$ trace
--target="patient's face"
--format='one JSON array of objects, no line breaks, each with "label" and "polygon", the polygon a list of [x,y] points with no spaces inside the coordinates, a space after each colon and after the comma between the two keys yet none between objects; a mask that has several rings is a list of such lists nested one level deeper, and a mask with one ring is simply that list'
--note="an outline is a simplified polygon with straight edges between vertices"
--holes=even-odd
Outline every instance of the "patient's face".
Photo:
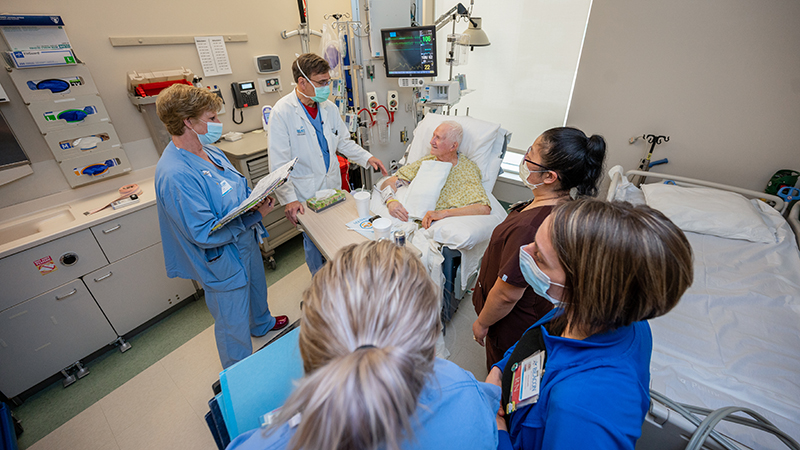
[{"label": "patient's face", "polygon": [[431,154],[439,159],[444,156],[446,156],[455,151],[453,147],[453,143],[448,139],[446,134],[447,130],[447,126],[441,125],[435,129],[432,138],[430,142],[431,146]]}]

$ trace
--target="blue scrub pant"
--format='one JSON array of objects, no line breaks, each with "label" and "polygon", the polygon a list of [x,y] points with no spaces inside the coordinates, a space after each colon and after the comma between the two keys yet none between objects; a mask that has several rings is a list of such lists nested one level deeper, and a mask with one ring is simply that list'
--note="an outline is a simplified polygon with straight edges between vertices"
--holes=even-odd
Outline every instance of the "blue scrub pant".
[{"label": "blue scrub pant", "polygon": [[323,267],[326,261],[321,253],[306,233],[303,233],[303,244],[305,256],[305,260],[307,264],[312,276]]},{"label": "blue scrub pant", "polygon": [[275,325],[276,319],[271,316],[267,301],[267,288],[263,262],[253,229],[242,235],[236,245],[240,255],[240,259],[244,266],[247,283],[245,287],[228,291],[216,291],[205,287],[205,301],[215,321],[215,337],[219,356],[224,369],[252,354],[251,334],[257,336],[265,335]]}]

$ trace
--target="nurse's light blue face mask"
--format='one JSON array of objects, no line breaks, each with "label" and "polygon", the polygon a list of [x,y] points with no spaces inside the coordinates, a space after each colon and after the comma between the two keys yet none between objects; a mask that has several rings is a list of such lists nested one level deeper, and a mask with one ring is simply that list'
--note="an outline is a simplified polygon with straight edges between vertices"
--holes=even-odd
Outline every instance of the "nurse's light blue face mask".
[{"label": "nurse's light blue face mask", "polygon": [[303,71],[298,64],[297,66],[303,76],[315,89],[315,94],[312,98],[306,95],[298,90],[299,93],[305,97],[310,99],[318,103],[321,103],[327,100],[330,95],[331,89],[329,85],[321,87],[316,87],[313,82],[309,79]]},{"label": "nurse's light blue face mask", "polygon": [[207,125],[207,132],[203,134],[198,133],[192,129],[198,137],[201,144],[206,145],[210,145],[219,140],[222,134],[223,126],[221,123],[213,122],[206,122],[199,119],[199,120]]},{"label": "nurse's light blue face mask", "polygon": [[530,254],[524,250],[524,245],[520,249],[520,269],[526,281],[533,289],[535,293],[548,300],[557,307],[561,306],[561,301],[553,298],[547,292],[552,284],[564,288],[562,284],[551,282],[550,277],[540,269]]}]

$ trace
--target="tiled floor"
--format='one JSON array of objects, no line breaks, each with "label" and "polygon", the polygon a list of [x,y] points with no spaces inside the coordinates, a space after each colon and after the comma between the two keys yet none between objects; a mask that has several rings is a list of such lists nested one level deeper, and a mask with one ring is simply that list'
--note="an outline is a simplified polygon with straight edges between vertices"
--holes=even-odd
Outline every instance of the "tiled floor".
[{"label": "tiled floor", "polygon": [[[214,341],[213,326],[205,330],[106,396],[30,447],[31,450],[79,449],[172,449],[177,448],[214,450],[216,446],[203,418],[208,409],[207,402],[212,395],[211,384],[216,380],[221,369]],[[486,376],[483,350],[471,338],[471,325],[476,317],[468,295],[446,330],[445,343],[451,354],[449,359],[474,373],[480,381]],[[307,266],[303,265],[269,287],[269,301],[271,310],[276,314],[288,314],[292,321],[300,316],[299,302],[302,292],[311,280]],[[259,348],[276,333],[253,340],[254,348]]]}]

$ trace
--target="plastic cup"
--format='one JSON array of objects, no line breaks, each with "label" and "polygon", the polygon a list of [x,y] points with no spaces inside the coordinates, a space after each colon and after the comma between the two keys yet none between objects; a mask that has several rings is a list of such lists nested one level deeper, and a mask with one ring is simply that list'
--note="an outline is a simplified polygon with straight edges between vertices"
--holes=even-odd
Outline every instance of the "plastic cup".
[{"label": "plastic cup", "polygon": [[375,234],[375,240],[385,239],[389,239],[390,237],[392,222],[390,219],[384,218],[378,218],[372,222],[372,227]]},{"label": "plastic cup", "polygon": [[370,211],[369,207],[370,201],[371,196],[369,192],[365,191],[354,192],[353,197],[355,201],[358,214],[359,218],[366,218],[370,217]]}]

